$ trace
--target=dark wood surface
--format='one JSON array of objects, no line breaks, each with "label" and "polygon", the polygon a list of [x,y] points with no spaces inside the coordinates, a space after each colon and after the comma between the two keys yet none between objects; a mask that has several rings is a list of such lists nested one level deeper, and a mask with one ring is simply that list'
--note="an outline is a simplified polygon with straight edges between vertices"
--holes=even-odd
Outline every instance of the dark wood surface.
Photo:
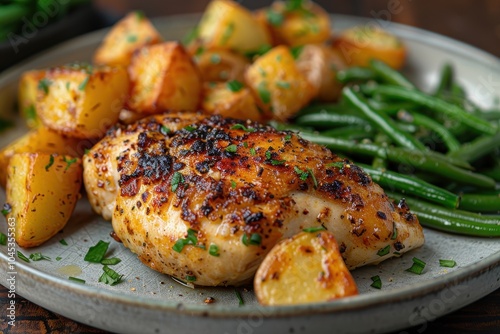
[{"label": "dark wood surface", "polygon": [[[439,33],[475,46],[500,57],[500,0],[456,0],[452,1],[438,0],[429,1],[417,0],[326,0],[318,2],[331,12],[371,17],[375,20],[382,19],[418,27]],[[500,333],[500,289],[478,301],[455,312],[424,325],[409,329],[398,333]],[[0,285],[0,334],[13,333],[106,333],[106,332],[83,325],[44,309],[20,297],[16,297],[17,315],[15,327],[8,326],[6,317],[9,300],[7,294],[8,290]],[[120,15],[132,9],[142,9],[150,16],[155,16],[202,11],[208,1],[198,0],[167,1],[159,0],[143,1],[139,0],[95,0],[99,8],[113,15]],[[242,3],[248,7],[257,8],[271,3],[265,0],[243,0]],[[390,6],[398,5],[398,13],[388,15]]]}]

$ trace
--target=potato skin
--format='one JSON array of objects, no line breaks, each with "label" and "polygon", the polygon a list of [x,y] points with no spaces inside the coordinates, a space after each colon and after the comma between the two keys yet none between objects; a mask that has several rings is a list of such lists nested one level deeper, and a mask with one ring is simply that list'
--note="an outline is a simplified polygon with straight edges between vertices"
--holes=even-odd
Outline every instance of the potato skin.
[{"label": "potato skin", "polygon": [[260,266],[254,278],[254,289],[260,303],[264,305],[289,305],[322,302],[358,294],[357,287],[340,254],[338,246],[332,233],[325,231],[310,233],[302,232],[277,244],[268,254]]},{"label": "potato skin", "polygon": [[84,153],[86,149],[92,147],[96,142],[96,140],[82,139],[71,138],[60,134],[42,125],[37,128],[30,131],[20,138],[0,150],[0,185],[5,188],[6,184],[7,167],[12,156],[17,153],[35,152],[46,153],[52,153],[81,157]]},{"label": "potato skin", "polygon": [[264,117],[281,120],[285,120],[291,117],[311,100],[314,94],[314,87],[308,82],[303,74],[299,71],[296,63],[288,47],[284,46],[279,46],[274,48],[256,60],[247,70],[245,74],[245,79],[247,86],[251,89],[259,107],[264,113]]},{"label": "potato skin", "polygon": [[76,138],[101,138],[109,128],[117,122],[119,113],[123,106],[125,98],[129,88],[129,80],[125,69],[121,67],[95,67],[84,65],[71,65],[49,69],[43,79],[42,84],[38,86],[36,109],[38,115],[45,126],[68,136]]},{"label": "potato skin", "polygon": [[134,56],[129,69],[129,75],[131,82],[130,96],[127,102],[127,108],[138,113],[152,114],[170,110],[180,111],[187,110],[193,111],[197,109],[201,96],[201,76],[199,71],[190,56],[179,42],[168,42],[142,48]]},{"label": "potato skin", "polygon": [[162,42],[162,37],[147,18],[140,12],[131,12],[112,27],[102,43],[96,51],[94,55],[94,63],[99,65],[120,66],[125,67],[129,65],[134,52],[144,46],[156,44]]},{"label": "potato skin", "polygon": [[45,77],[45,70],[32,70],[23,73],[21,77],[19,82],[18,93],[18,97],[19,111],[22,116],[26,121],[26,125],[30,128],[35,128],[41,124],[41,122],[38,117],[36,113],[36,103],[38,88],[37,88],[40,80]]},{"label": "potato skin", "polygon": [[45,153],[20,153],[13,156],[8,164],[6,198],[12,210],[7,214],[7,218],[15,218],[15,239],[19,246],[27,248],[39,246],[56,234],[66,225],[73,211],[79,197],[82,180],[82,164],[80,159],[67,156],[58,156]]},{"label": "potato skin", "polygon": [[343,57],[347,66],[369,66],[370,59],[377,59],[384,62],[388,65],[397,70],[401,69],[405,63],[407,50],[403,43],[397,37],[382,29],[366,26],[358,26],[344,31],[333,43],[334,47],[338,49],[340,53]]}]

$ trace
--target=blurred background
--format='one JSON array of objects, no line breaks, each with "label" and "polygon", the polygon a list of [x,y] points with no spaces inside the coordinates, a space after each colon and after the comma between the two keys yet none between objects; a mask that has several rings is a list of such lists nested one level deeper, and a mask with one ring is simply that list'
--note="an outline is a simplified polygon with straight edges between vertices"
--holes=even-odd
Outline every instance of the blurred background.
[{"label": "blurred background", "polygon": [[[77,35],[93,30],[111,25],[129,11],[137,9],[143,10],[149,17],[154,17],[186,13],[201,13],[210,0],[184,0],[180,1],[144,0],[0,0],[0,71],[33,54]],[[369,17],[374,19],[406,24],[435,32],[467,43],[500,57],[500,0],[436,0],[430,1],[412,0],[315,0],[330,13]],[[43,15],[36,16],[38,5],[51,2],[59,5],[65,2],[64,10],[45,21]],[[29,42],[23,41],[23,35],[19,32],[26,17],[41,27],[29,32]],[[269,5],[274,0],[238,0],[246,7],[256,9]],[[13,41],[5,40],[1,42],[2,34],[6,34],[13,29],[18,29],[19,39]],[[12,4],[29,4],[29,10],[25,11],[19,8],[13,14],[7,11]],[[14,19],[17,14],[17,21],[8,22],[9,19]],[[12,47],[14,42],[16,48]]]}]

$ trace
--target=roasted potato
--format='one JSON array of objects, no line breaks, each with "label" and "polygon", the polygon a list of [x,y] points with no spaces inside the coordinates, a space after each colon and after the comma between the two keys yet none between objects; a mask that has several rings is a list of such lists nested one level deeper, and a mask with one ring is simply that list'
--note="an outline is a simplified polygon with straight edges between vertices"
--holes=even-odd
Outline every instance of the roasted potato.
[{"label": "roasted potato", "polygon": [[45,74],[45,70],[32,70],[22,74],[19,84],[18,103],[19,107],[19,111],[22,116],[25,120],[28,127],[30,128],[34,128],[40,125],[41,123],[36,113],[36,102],[38,87],[40,80],[44,78]]},{"label": "roasted potato", "polygon": [[120,67],[94,67],[86,65],[68,65],[47,70],[45,77],[39,81],[36,105],[37,113],[44,125],[65,135],[77,138],[98,138],[103,136],[109,127],[116,123],[119,113],[123,106],[129,87],[129,80],[125,69]]},{"label": "roasted potato", "polygon": [[261,115],[257,107],[254,99],[249,89],[244,87],[239,81],[231,81],[226,83],[207,83],[204,85],[202,105],[202,109],[208,113],[221,115],[227,117],[242,119],[246,120],[247,119],[257,121],[261,120]]},{"label": "roasted potato", "polygon": [[127,104],[128,109],[141,113],[151,114],[171,110],[196,110],[199,104],[201,96],[201,75],[193,61],[182,45],[176,42],[168,42],[142,48],[134,57],[129,68],[129,74],[131,82],[131,92]]},{"label": "roasted potato", "polygon": [[341,56],[336,53],[330,46],[314,44],[310,44],[303,47],[296,61],[299,71],[304,75],[314,88],[314,99],[325,102],[329,102],[337,100],[341,94],[342,84],[336,79],[337,71],[347,68]]},{"label": "roasted potato", "polygon": [[356,284],[345,264],[339,251],[338,246],[332,233],[325,231],[310,233],[302,232],[276,245],[267,255],[258,269],[254,279],[254,289],[259,302],[265,305],[288,305],[321,302],[349,296],[358,295]]},{"label": "roasted potato", "polygon": [[234,52],[226,50],[205,50],[202,48],[196,53],[194,58],[201,73],[202,79],[205,82],[232,81],[233,80],[244,81],[244,74],[246,69],[250,64],[247,58]]},{"label": "roasted potato", "polygon": [[45,127],[42,125],[37,128],[29,132],[20,138],[0,150],[0,185],[4,188],[6,184],[7,166],[10,160],[14,154],[28,152],[55,153],[63,155],[69,155],[79,157],[83,155],[86,149],[91,147],[96,142],[95,140],[79,139],[67,137]]},{"label": "roasted potato", "polygon": [[237,51],[241,53],[254,52],[271,43],[271,37],[266,27],[256,20],[251,12],[234,1],[230,0],[213,0],[209,4],[204,13],[197,29],[198,34],[197,39],[203,45],[210,49],[215,48],[220,48]]},{"label": "roasted potato", "polygon": [[275,1],[269,8],[256,12],[256,16],[259,22],[266,22],[272,36],[275,45],[283,44],[291,46],[296,46],[308,44],[317,44],[326,42],[331,37],[331,24],[329,14],[318,5],[310,1],[295,2],[291,1],[286,2],[280,1]]},{"label": "roasted potato", "polygon": [[309,102],[315,93],[314,87],[307,81],[304,75],[300,72],[294,59],[288,47],[284,46],[279,46],[274,48],[256,60],[247,70],[245,74],[245,80],[248,87],[250,87],[260,109],[264,111],[266,117],[282,120],[288,119]]},{"label": "roasted potato", "polygon": [[105,38],[103,42],[96,51],[94,57],[94,63],[99,65],[118,66],[128,66],[134,52],[144,46],[156,44],[161,42],[162,38],[158,32],[147,18],[145,18],[143,12],[137,11],[129,14],[117,23],[112,28]]},{"label": "roasted potato", "polygon": [[34,247],[42,244],[60,231],[67,223],[73,211],[80,194],[80,190],[82,182],[82,166],[80,158],[42,153],[22,153],[13,155],[8,165],[7,176],[6,200],[10,208],[7,218],[15,218],[15,241],[22,247]]},{"label": "roasted potato", "polygon": [[384,62],[395,69],[401,69],[404,64],[406,56],[406,49],[400,39],[388,32],[377,27],[367,25],[354,27],[345,31],[334,41],[334,45],[340,52],[348,66],[368,66],[371,59],[377,59]]}]

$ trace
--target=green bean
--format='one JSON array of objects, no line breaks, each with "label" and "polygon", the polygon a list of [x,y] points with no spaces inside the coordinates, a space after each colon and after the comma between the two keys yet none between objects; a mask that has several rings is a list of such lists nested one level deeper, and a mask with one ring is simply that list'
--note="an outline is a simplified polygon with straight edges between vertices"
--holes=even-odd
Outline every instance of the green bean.
[{"label": "green bean", "polygon": [[416,90],[409,90],[401,87],[384,85],[379,85],[374,87],[366,87],[364,91],[369,91],[370,93],[413,102],[456,119],[456,120],[481,133],[494,135],[497,131],[496,126],[472,114],[468,113],[462,108],[447,102],[439,98],[434,97]]},{"label": "green bean", "polygon": [[418,126],[421,126],[430,130],[438,134],[450,152],[456,151],[460,148],[460,144],[456,138],[443,126],[437,122],[430,118],[424,115],[418,113],[406,111],[401,110],[398,114],[398,119],[409,122]]},{"label": "green bean", "polygon": [[418,107],[413,103],[384,103],[373,99],[369,99],[368,104],[374,109],[378,111],[386,113],[391,116],[396,115],[398,111],[403,110],[410,110],[414,109]]},{"label": "green bean", "polygon": [[415,196],[437,203],[449,208],[457,208],[459,201],[459,196],[448,191],[414,177],[390,171],[384,171],[362,164],[357,163],[372,177],[372,179],[386,189],[389,188],[405,194],[409,194]]},{"label": "green bean", "polygon": [[360,94],[348,87],[343,88],[343,97],[348,101],[356,108],[360,111],[395,143],[403,147],[411,149],[424,150],[425,146],[412,136],[398,129],[394,121],[389,117],[386,114],[377,112],[369,106],[366,99]]},{"label": "green bean", "polygon": [[[375,137],[374,143],[378,145],[380,145],[386,147],[390,144],[390,139],[386,134],[382,133],[378,133]],[[374,157],[372,163],[372,167],[379,170],[384,169],[387,167],[387,163],[385,159],[378,157]]]},{"label": "green bean", "polygon": [[500,182],[500,166],[485,170],[482,171],[483,174],[490,177],[496,181]]},{"label": "green bean", "polygon": [[367,81],[376,79],[376,73],[372,70],[368,68],[362,67],[352,67],[345,70],[338,71],[336,77],[338,81],[344,84],[354,81]]},{"label": "green bean", "polygon": [[335,151],[346,152],[350,154],[356,154],[373,157],[377,156],[390,161],[409,165],[416,169],[423,170],[435,174],[440,175],[448,179],[457,181],[464,184],[468,184],[483,188],[494,188],[496,184],[494,180],[486,176],[469,171],[458,167],[447,161],[446,157],[441,157],[438,153],[425,152],[394,147],[386,148],[373,144],[363,143],[333,138],[309,132],[302,132],[300,136],[305,139],[327,147]]},{"label": "green bean", "polygon": [[382,79],[386,83],[402,87],[408,89],[416,89],[415,85],[411,82],[399,72],[393,69],[385,63],[375,59],[370,60],[370,67],[377,76]]},{"label": "green bean", "polygon": [[500,212],[500,195],[496,194],[492,195],[478,194],[471,194],[462,194],[461,197],[459,208],[465,210],[477,212]]},{"label": "green bean", "polygon": [[301,116],[296,119],[294,123],[301,126],[311,126],[316,127],[321,129],[342,126],[366,126],[370,125],[366,120],[361,117],[353,115],[339,114],[321,112],[319,113],[314,113]]},{"label": "green bean", "polygon": [[449,91],[451,87],[453,81],[454,75],[454,70],[451,64],[447,63],[441,68],[440,79],[438,85],[434,94],[436,96],[441,96],[445,91]]},{"label": "green bean", "polygon": [[371,126],[349,126],[345,127],[342,127],[329,130],[320,133],[323,135],[335,138],[339,138],[351,140],[359,140],[373,137],[374,131]]},{"label": "green bean", "polygon": [[500,132],[492,136],[481,136],[471,142],[467,143],[463,145],[457,150],[449,154],[448,156],[458,158],[458,157],[466,161],[470,162],[474,161],[483,156],[489,153],[495,149],[500,147]]},{"label": "green bean", "polygon": [[17,23],[20,19],[28,14],[29,14],[29,9],[25,7],[20,5],[16,5],[12,4],[13,5],[6,5],[0,6],[0,25],[3,26],[7,26],[11,24]]},{"label": "green bean", "polygon": [[322,113],[343,114],[358,115],[360,113],[347,106],[337,103],[339,104],[313,104],[302,109],[293,117],[297,118],[305,115],[318,113]]}]

